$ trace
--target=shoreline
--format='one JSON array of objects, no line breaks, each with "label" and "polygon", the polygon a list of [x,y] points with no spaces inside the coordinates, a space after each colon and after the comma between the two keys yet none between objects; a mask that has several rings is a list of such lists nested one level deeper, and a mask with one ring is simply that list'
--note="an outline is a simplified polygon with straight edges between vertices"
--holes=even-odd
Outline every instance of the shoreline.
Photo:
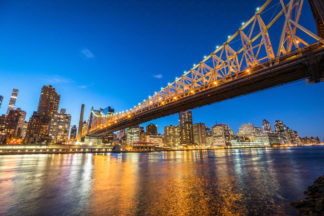
[{"label": "shoreline", "polygon": [[291,146],[274,146],[276,147],[270,146],[238,146],[206,148],[202,148],[180,149],[162,149],[150,151],[129,151],[125,150],[119,151],[112,151],[112,147],[70,147],[40,146],[14,146],[17,148],[7,148],[10,146],[4,146],[6,147],[0,146],[0,155],[11,155],[34,154],[57,154],[90,153],[146,153],[176,151],[185,151],[218,150],[244,149],[266,148],[267,149],[287,148],[294,147],[305,147],[324,146],[323,144],[317,144],[315,145]]}]

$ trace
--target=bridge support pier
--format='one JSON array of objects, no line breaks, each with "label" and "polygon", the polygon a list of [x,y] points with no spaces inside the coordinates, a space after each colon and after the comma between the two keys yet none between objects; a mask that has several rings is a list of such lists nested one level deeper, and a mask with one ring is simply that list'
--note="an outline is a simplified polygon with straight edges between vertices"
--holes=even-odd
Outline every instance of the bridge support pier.
[{"label": "bridge support pier", "polygon": [[316,57],[318,58],[313,58],[309,59],[307,64],[306,65],[307,69],[306,69],[310,75],[307,82],[310,83],[315,83],[319,82],[324,81],[324,58]]}]

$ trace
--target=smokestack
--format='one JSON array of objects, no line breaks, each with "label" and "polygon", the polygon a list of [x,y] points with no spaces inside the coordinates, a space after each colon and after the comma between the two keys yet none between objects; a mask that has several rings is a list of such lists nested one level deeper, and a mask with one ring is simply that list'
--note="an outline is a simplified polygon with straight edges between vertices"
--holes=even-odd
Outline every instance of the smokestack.
[{"label": "smokestack", "polygon": [[81,109],[79,124],[78,132],[77,137],[77,141],[79,142],[81,141],[82,133],[83,122],[84,110],[84,106],[86,105],[82,104]]}]

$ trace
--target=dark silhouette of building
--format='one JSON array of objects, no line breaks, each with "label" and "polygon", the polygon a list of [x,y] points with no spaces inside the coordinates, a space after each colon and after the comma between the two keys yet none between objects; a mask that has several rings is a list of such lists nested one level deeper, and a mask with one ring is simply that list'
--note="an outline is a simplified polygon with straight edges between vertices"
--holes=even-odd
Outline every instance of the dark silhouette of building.
[{"label": "dark silhouette of building", "polygon": [[157,135],[157,125],[156,125],[152,123],[150,123],[150,124],[146,126],[146,135]]},{"label": "dark silhouette of building", "polygon": [[1,110],[2,100],[3,102],[3,97],[4,96],[0,95],[0,108]]},{"label": "dark silhouette of building", "polygon": [[74,125],[71,127],[70,138],[72,140],[76,140],[77,133],[77,129],[76,125]]}]

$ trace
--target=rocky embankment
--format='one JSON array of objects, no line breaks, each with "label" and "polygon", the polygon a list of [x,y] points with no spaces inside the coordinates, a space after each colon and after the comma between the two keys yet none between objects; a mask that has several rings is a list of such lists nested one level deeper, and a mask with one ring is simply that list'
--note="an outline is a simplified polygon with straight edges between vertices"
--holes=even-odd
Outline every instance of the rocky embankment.
[{"label": "rocky embankment", "polygon": [[309,186],[307,190],[303,193],[307,196],[302,200],[300,200],[291,204],[299,211],[300,215],[313,215],[315,216],[324,215],[324,175],[314,181],[313,185]]}]

